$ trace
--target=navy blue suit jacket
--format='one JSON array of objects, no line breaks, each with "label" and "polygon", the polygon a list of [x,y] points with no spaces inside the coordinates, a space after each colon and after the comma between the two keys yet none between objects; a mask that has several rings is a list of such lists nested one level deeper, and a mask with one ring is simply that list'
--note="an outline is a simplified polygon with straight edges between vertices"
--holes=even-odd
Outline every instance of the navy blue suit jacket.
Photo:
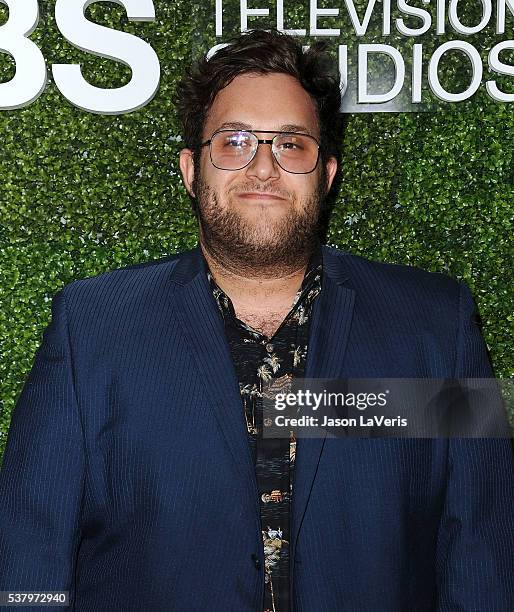
[{"label": "navy blue suit jacket", "polygon": [[[196,249],[165,260],[125,268],[70,284],[54,297],[52,319],[13,415],[0,480],[0,590],[70,590],[74,609],[81,612],[205,612],[261,612],[264,579],[261,534],[255,474],[247,441],[239,390],[219,311],[210,292],[200,252]],[[292,522],[292,590],[295,612],[506,612],[514,609],[513,581],[512,456],[509,440],[357,439],[300,439],[297,445]],[[378,264],[324,246],[323,289],[314,306],[306,370],[306,377],[490,377],[486,350],[473,317],[473,301],[467,288],[448,277],[402,266]]]}]

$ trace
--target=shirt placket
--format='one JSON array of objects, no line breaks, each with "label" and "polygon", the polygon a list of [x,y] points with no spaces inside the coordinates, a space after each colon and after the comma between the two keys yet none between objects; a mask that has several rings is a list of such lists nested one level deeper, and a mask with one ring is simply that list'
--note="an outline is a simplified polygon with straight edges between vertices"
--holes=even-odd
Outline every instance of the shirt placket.
[{"label": "shirt placket", "polygon": [[284,375],[288,384],[294,377],[303,375],[308,333],[308,321],[312,302],[320,289],[321,266],[319,261],[318,265],[311,266],[293,303],[293,307],[270,340],[237,318],[230,300],[208,274],[213,294],[223,315],[226,331],[239,380],[249,442],[254,460],[258,487],[265,565],[265,590],[264,611],[285,612],[290,611],[289,590],[289,552],[291,508],[293,488],[293,473],[296,445],[295,438],[271,439],[262,437],[263,396],[269,384]]}]

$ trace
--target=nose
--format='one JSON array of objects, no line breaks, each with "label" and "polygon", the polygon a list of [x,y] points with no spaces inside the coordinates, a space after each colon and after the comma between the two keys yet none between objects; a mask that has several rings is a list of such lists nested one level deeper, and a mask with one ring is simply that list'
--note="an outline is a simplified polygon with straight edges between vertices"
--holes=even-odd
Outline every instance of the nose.
[{"label": "nose", "polygon": [[280,176],[280,172],[279,167],[273,155],[272,151],[271,144],[260,143],[254,157],[250,163],[246,168],[246,175],[249,177],[256,178],[261,181],[266,181],[270,179],[278,179]]}]

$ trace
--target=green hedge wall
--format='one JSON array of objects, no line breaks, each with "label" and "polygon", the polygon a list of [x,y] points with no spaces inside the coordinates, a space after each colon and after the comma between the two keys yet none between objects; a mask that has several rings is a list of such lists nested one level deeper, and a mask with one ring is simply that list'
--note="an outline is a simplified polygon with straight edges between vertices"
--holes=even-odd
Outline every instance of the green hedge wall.
[{"label": "green hedge wall", "polygon": [[[152,23],[128,23],[123,8],[111,2],[90,6],[87,14],[97,22],[130,32],[150,42],[161,60],[162,80],[158,96],[139,112],[117,117],[92,115],[71,106],[50,82],[42,97],[25,109],[0,113],[1,148],[0,171],[0,460],[4,449],[10,416],[49,319],[51,297],[68,282],[128,264],[151,260],[195,245],[196,227],[178,171],[178,155],[181,145],[173,98],[178,79],[195,54],[215,43],[212,18],[199,28],[206,6],[159,0],[154,3],[158,20]],[[445,272],[468,283],[481,311],[484,335],[490,349],[497,377],[512,377],[513,322],[514,113],[511,106],[493,102],[481,91],[468,103],[450,106],[435,113],[384,113],[351,115],[344,147],[343,182],[331,224],[329,243],[372,259],[416,265],[429,270]],[[86,77],[97,86],[118,87],[130,79],[130,70],[118,63],[85,54],[65,42],[56,27],[53,15],[54,2],[40,1],[41,23],[31,38],[40,46],[48,64],[79,60]],[[14,64],[7,54],[0,54],[0,82],[13,77]],[[459,72],[450,59],[444,67],[449,81],[458,80]],[[8,19],[7,9],[0,3],[0,25]],[[503,88],[513,90],[505,79]],[[358,3],[361,12],[368,2]]]}]

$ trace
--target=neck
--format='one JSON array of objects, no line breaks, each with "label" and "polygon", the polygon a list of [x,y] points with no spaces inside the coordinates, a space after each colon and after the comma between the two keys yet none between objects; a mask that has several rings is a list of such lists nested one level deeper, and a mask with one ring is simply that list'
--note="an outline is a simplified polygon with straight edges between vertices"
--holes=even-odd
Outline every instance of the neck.
[{"label": "neck", "polygon": [[201,248],[210,270],[217,284],[230,298],[236,311],[250,311],[256,313],[276,312],[282,310],[289,310],[295,295],[302,283],[312,251],[306,251],[304,257],[293,265],[284,266],[279,262],[275,265],[257,269],[246,266],[242,267],[235,261],[228,261],[217,256],[212,252],[200,241]]}]

